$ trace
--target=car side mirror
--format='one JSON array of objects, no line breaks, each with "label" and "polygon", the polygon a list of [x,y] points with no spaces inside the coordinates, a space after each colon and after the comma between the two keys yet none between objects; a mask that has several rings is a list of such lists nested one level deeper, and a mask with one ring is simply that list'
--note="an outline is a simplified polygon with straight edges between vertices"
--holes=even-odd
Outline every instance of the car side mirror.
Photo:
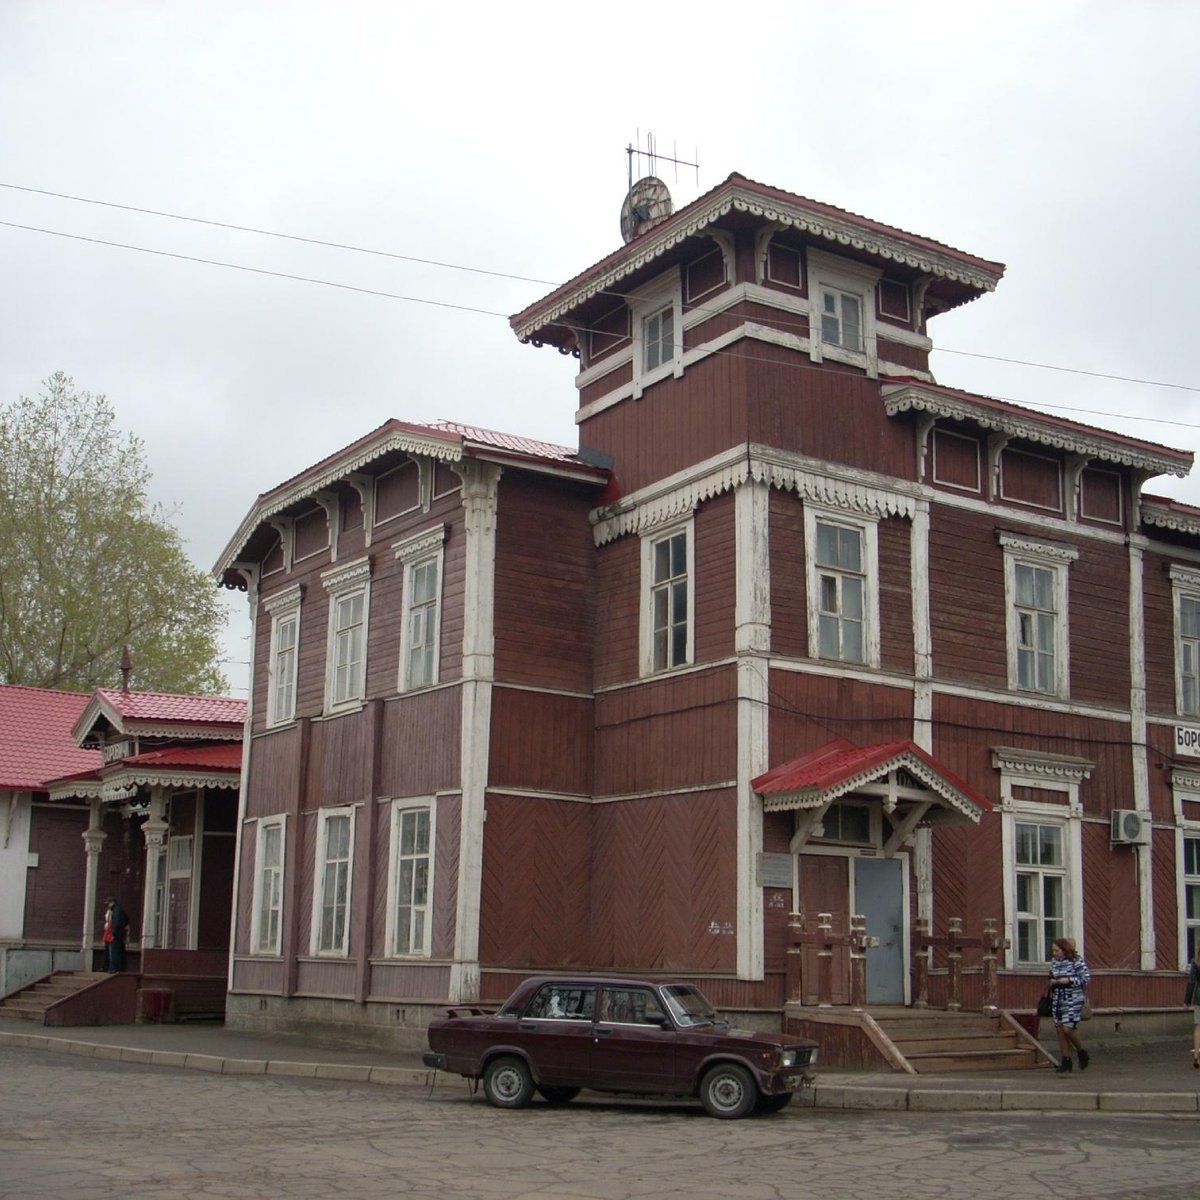
[{"label": "car side mirror", "polygon": [[654,1025],[662,1028],[666,1028],[670,1027],[670,1020],[667,1014],[659,1012],[648,1012],[643,1017],[644,1023]]}]

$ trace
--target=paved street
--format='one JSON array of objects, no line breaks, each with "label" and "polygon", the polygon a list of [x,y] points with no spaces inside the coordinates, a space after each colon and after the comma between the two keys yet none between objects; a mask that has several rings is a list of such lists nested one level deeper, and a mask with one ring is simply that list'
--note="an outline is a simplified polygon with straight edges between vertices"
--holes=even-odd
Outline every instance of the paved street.
[{"label": "paved street", "polygon": [[694,1107],[586,1100],[555,1111],[539,1105],[516,1114],[492,1110],[457,1080],[442,1079],[434,1089],[231,1076],[74,1058],[35,1050],[0,1048],[0,1198],[87,1198],[393,1196],[479,1200],[620,1200],[633,1197],[777,1200],[783,1195],[855,1200],[865,1197],[973,1197],[1018,1200],[1065,1189],[1080,1197],[1176,1198],[1193,1187],[1200,1117],[987,1113],[958,1115],[899,1112],[858,1113],[802,1109],[740,1122],[716,1122]]}]

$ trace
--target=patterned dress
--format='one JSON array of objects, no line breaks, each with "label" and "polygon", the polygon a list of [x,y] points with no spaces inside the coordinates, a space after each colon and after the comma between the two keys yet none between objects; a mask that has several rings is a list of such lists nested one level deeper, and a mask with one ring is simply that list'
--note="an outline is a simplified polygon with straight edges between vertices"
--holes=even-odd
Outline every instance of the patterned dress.
[{"label": "patterned dress", "polygon": [[1070,982],[1063,986],[1052,986],[1050,990],[1052,1002],[1052,1017],[1054,1024],[1075,1027],[1081,1018],[1086,986],[1090,979],[1090,972],[1083,957],[1074,958],[1050,959],[1050,975],[1052,980],[1066,979]]}]

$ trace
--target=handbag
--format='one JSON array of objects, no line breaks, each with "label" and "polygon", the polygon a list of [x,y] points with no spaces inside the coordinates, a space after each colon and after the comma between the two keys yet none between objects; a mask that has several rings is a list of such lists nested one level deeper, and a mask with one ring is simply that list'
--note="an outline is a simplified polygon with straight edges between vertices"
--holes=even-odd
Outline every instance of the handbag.
[{"label": "handbag", "polygon": [[1036,1008],[1036,1015],[1039,1017],[1050,1017],[1052,1014],[1052,1002],[1048,990],[1039,998]]},{"label": "handbag", "polygon": [[1091,1019],[1093,1015],[1092,1008],[1090,1001],[1085,995],[1082,1007],[1080,1021],[1087,1021]]}]

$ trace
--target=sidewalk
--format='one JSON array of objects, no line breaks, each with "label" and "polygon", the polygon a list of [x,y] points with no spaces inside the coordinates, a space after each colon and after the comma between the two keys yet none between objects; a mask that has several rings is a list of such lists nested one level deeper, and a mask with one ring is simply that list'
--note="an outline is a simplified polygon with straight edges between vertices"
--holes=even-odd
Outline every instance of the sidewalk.
[{"label": "sidewalk", "polygon": [[[1021,1071],[931,1075],[823,1070],[818,1062],[817,1085],[797,1098],[800,1104],[819,1108],[933,1111],[1102,1111],[1136,1113],[1200,1113],[1200,1072],[1190,1068],[1190,1043],[1173,1038],[1097,1046],[1089,1070],[1060,1076],[1048,1067]],[[49,1028],[5,1020],[0,1023],[0,1047],[13,1046],[102,1059],[228,1074],[253,1074],[361,1082],[394,1086],[432,1086],[437,1079],[459,1086],[459,1079],[423,1067],[419,1051],[386,1051],[333,1046],[298,1037],[257,1035],[228,1030],[218,1024],[113,1026]]]}]

